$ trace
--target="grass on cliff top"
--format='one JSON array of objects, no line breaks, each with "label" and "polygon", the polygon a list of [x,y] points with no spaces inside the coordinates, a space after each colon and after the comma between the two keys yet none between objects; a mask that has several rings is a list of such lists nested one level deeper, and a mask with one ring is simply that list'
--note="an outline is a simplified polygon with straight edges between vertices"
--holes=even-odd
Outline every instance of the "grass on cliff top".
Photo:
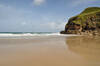
[{"label": "grass on cliff top", "polygon": [[90,12],[100,11],[100,7],[89,7],[85,9],[81,14],[92,13]]},{"label": "grass on cliff top", "polygon": [[[100,13],[100,7],[88,7],[90,8],[86,8],[83,12],[78,15],[71,18],[69,19],[74,21],[71,21],[76,24],[80,24],[81,26],[85,21],[86,23],[87,17],[95,15],[96,13]],[[77,19],[73,20],[73,18],[76,18],[77,16]]]},{"label": "grass on cliff top", "polygon": [[87,8],[83,11],[83,12],[78,15],[78,16],[82,16],[92,14],[96,14],[94,13],[100,12],[100,7],[89,7]]}]

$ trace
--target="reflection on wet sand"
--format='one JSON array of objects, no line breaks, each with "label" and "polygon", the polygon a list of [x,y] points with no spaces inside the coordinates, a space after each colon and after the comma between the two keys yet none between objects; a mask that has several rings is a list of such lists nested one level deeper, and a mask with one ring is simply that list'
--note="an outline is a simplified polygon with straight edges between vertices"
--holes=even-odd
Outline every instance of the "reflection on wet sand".
[{"label": "reflection on wet sand", "polygon": [[58,36],[56,37],[44,37],[32,39],[0,39],[0,66],[100,66],[100,56],[99,58],[100,54],[100,44],[99,44],[100,42],[99,38],[82,37],[72,37]]},{"label": "reflection on wet sand", "polygon": [[80,37],[70,37],[66,38],[66,43],[68,46],[69,50],[77,54],[78,54],[86,60],[86,62],[92,66],[100,66],[100,38],[98,37],[89,37],[83,36],[85,37],[82,36],[78,36]]},{"label": "reflection on wet sand", "polygon": [[85,63],[83,59],[78,55],[74,53],[70,52],[70,49],[69,51],[65,42],[66,37],[60,37],[56,36],[58,37],[46,37],[34,39],[0,39],[0,66],[85,66],[87,65],[83,63]]}]

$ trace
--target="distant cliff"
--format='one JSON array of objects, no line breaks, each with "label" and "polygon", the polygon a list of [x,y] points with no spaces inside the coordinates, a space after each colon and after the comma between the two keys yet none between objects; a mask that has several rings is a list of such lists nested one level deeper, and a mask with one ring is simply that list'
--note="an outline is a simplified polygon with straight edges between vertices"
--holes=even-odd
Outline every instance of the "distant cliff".
[{"label": "distant cliff", "polygon": [[86,34],[89,35],[87,34],[91,35],[95,35],[99,33],[100,25],[100,7],[88,7],[90,8],[86,8],[83,12],[78,15],[71,18],[69,20],[65,27],[65,30],[60,32],[62,34],[81,34],[82,35]]}]

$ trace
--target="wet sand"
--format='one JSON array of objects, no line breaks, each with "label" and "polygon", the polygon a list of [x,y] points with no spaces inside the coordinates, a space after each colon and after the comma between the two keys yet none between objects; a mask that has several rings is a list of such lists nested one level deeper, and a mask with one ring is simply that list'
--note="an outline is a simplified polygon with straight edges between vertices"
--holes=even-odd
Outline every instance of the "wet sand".
[{"label": "wet sand", "polygon": [[13,38],[8,39],[0,38],[0,66],[100,66],[100,38],[88,37],[78,37],[74,36],[74,37],[56,36],[51,36],[53,37],[44,37],[32,39],[33,38],[29,39],[19,39],[15,38],[17,39],[11,39]]}]

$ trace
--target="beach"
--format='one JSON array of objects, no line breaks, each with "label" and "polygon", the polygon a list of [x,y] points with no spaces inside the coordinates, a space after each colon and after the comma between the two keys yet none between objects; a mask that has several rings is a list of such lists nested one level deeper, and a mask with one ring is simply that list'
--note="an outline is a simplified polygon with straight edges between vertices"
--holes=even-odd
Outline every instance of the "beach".
[{"label": "beach", "polygon": [[0,66],[100,66],[100,0],[0,0]]},{"label": "beach", "polygon": [[74,36],[63,36],[54,35],[50,36],[31,36],[31,38],[29,37],[24,36],[23,38],[18,38],[20,37],[14,38],[15,37],[11,38],[2,38],[1,36],[0,41],[0,66],[100,66],[100,46],[99,42],[100,44],[100,39],[98,38],[91,37],[90,39],[90,37]]}]

